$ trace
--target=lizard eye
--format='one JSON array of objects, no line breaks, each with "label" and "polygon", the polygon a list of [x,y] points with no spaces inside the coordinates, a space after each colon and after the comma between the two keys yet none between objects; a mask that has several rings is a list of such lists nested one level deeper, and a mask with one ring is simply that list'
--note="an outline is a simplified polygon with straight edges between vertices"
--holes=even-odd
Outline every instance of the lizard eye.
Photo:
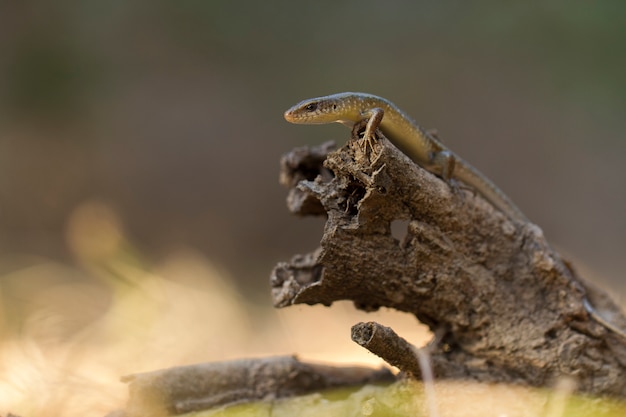
[{"label": "lizard eye", "polygon": [[306,111],[311,112],[317,110],[318,104],[316,103],[309,103],[311,104],[307,104],[304,108]]}]

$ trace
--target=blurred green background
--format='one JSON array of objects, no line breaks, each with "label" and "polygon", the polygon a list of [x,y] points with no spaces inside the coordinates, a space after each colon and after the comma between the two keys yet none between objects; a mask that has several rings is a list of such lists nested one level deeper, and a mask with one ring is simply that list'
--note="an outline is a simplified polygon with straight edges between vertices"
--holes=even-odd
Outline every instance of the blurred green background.
[{"label": "blurred green background", "polygon": [[315,247],[321,234],[321,222],[291,218],[284,206],[285,191],[277,185],[278,157],[293,147],[329,139],[344,140],[349,132],[337,126],[300,127],[283,122],[282,111],[303,98],[343,91],[366,91],[390,98],[427,128],[437,127],[445,143],[496,181],[545,232],[549,239],[596,279],[625,295],[626,245],[626,121],[626,3],[620,1],[586,2],[541,1],[520,3],[445,1],[254,2],[250,1],[110,1],[9,2],[0,13],[1,76],[0,175],[0,249],[3,257],[24,253],[72,263],[65,237],[68,219],[77,206],[93,199],[104,203],[118,213],[129,239],[154,260],[180,245],[196,248],[231,274],[244,292],[267,299],[267,275],[276,261]]},{"label": "blurred green background", "polygon": [[243,1],[110,1],[8,2],[0,15],[1,74],[0,177],[0,222],[2,254],[25,253],[68,260],[63,234],[70,212],[87,199],[106,201],[119,213],[132,240],[153,257],[181,244],[194,246],[232,272],[238,282],[263,292],[271,265],[297,251],[313,248],[321,234],[320,224],[291,218],[283,206],[284,191],[277,184],[278,156],[295,146],[348,137],[340,127],[302,127],[285,124],[281,112],[300,99],[341,91],[366,91],[390,98],[426,127],[438,127],[444,142],[495,180],[546,233],[550,240],[623,293],[626,238],[626,122],[626,3],[620,1],[584,2],[541,1],[520,3],[445,1],[367,1],[265,2]]},{"label": "blurred green background", "polygon": [[[150,266],[181,248],[192,249],[231,279],[236,291],[256,305],[269,305],[268,274],[276,262],[317,247],[324,220],[292,218],[284,206],[286,191],[277,184],[279,156],[294,147],[333,139],[341,143],[350,133],[338,125],[305,127],[286,124],[282,112],[300,99],[343,91],[362,91],[381,95],[395,102],[426,128],[437,128],[444,142],[495,181],[589,279],[609,288],[622,303],[626,294],[626,140],[626,3],[622,1],[534,1],[530,2],[466,1],[215,1],[112,0],[108,1],[4,2],[0,14],[0,283],[5,328],[19,323],[29,296],[43,283],[34,279],[31,289],[18,288],[14,273],[45,261],[82,271],[68,280],[79,283],[90,278],[84,267],[87,255],[80,247],[92,232],[100,245],[99,221],[123,236],[126,251]],[[72,231],[77,221],[80,238]]]}]

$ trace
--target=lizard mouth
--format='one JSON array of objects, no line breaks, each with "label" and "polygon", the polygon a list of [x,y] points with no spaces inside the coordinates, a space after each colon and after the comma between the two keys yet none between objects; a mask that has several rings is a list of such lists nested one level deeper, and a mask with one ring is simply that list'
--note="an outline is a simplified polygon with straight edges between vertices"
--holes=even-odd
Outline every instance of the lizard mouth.
[{"label": "lizard mouth", "polygon": [[293,122],[298,119],[294,113],[292,108],[291,108],[284,112],[284,119],[289,122]]}]

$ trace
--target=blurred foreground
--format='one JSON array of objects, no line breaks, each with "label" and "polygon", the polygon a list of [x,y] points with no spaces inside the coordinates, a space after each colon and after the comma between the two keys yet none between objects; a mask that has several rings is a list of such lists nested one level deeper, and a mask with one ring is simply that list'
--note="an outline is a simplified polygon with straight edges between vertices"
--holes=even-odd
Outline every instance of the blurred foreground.
[{"label": "blurred foreground", "polygon": [[419,382],[405,384],[397,383],[387,387],[380,387],[369,385],[356,390],[335,390],[331,392],[313,394],[283,401],[273,404],[261,403],[236,406],[223,410],[193,413],[186,416],[201,417],[316,417],[321,415],[327,417],[341,417],[353,415],[367,417],[514,417],[622,417],[626,411],[626,403],[607,400],[600,401],[596,399],[579,396],[571,396],[566,385],[562,384],[553,391],[533,389],[515,386],[482,384],[467,382],[444,381],[434,384],[434,396],[429,393],[427,386]]},{"label": "blurred foreground", "polygon": [[378,364],[382,362],[350,341],[350,327],[358,321],[375,319],[394,328],[414,343],[421,345],[428,339],[428,331],[411,316],[390,311],[368,314],[358,312],[348,303],[340,303],[331,308],[298,306],[279,311],[273,310],[270,305],[253,305],[236,291],[231,279],[212,265],[211,261],[192,250],[180,249],[154,264],[144,259],[126,239],[114,211],[97,201],[81,205],[72,215],[68,224],[67,241],[80,266],[71,267],[43,259],[16,256],[0,260],[1,327],[0,364],[0,414],[10,412],[19,415],[101,416],[112,410],[124,407],[128,388],[118,380],[122,375],[193,363],[255,356],[297,353],[302,358],[316,361],[369,364]]}]

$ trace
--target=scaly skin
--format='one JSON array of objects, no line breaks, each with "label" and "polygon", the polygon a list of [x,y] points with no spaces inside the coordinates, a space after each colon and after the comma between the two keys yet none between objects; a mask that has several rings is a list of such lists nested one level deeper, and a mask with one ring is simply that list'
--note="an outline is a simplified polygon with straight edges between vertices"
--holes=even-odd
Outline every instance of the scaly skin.
[{"label": "scaly skin", "polygon": [[345,92],[337,94],[305,100],[295,105],[285,112],[284,116],[287,121],[297,124],[322,124],[338,122],[350,127],[366,119],[367,123],[364,138],[372,141],[377,127],[398,148],[417,164],[447,181],[451,178],[459,180],[473,188],[513,221],[528,222],[527,218],[521,211],[495,184],[468,163],[457,156],[434,137],[430,135],[394,104],[383,98],[373,95],[362,93]]},{"label": "scaly skin", "polygon": [[[299,124],[324,124],[336,122],[341,123],[351,128],[357,123],[367,120],[364,138],[369,141],[373,140],[376,129],[380,129],[391,142],[417,164],[447,181],[451,178],[457,179],[472,187],[513,221],[528,222],[527,218],[515,204],[491,181],[481,173],[444,146],[439,140],[429,134],[401,110],[388,100],[377,96],[363,93],[347,92],[305,100],[292,107],[283,114],[288,122]],[[584,308],[597,321],[608,329],[626,339],[626,332],[613,324],[597,311],[585,297],[583,301]]]}]

